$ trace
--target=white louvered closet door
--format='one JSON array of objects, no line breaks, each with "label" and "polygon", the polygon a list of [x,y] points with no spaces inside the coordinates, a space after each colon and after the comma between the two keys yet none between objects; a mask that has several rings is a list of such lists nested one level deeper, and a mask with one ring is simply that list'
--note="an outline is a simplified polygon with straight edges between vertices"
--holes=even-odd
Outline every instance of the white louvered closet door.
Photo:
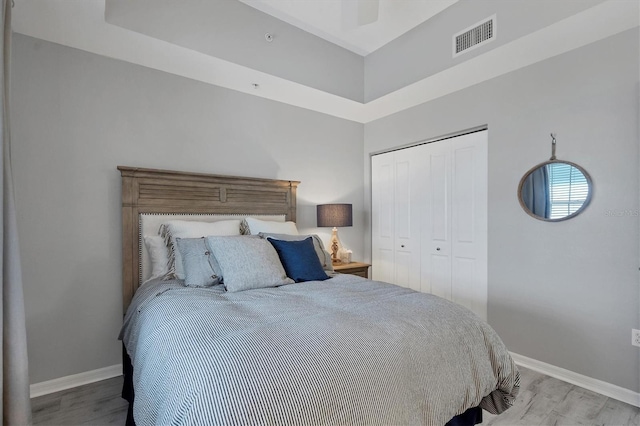
[{"label": "white louvered closet door", "polygon": [[422,161],[417,153],[406,150],[398,151],[372,156],[372,222],[374,230],[372,241],[373,260],[372,279],[389,282],[420,291],[420,198],[424,190],[421,165]]},{"label": "white louvered closet door", "polygon": [[372,279],[390,282],[424,292],[432,293],[465,306],[486,320],[487,302],[487,130],[379,155],[372,156]]}]

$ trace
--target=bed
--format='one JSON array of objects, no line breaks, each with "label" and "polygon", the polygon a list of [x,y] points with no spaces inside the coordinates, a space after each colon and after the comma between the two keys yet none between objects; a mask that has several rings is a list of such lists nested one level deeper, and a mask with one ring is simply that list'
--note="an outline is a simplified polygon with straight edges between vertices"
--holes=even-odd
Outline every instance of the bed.
[{"label": "bed", "polygon": [[[125,167],[121,166],[123,239],[123,305],[125,317],[121,334],[125,372],[123,395],[130,403],[128,423],[140,426],[154,424],[381,424],[416,424],[431,425],[480,423],[482,408],[496,415],[512,406],[519,389],[519,373],[504,344],[492,329],[468,310],[443,299],[390,284],[334,273],[323,259],[316,239],[304,236],[290,241],[277,233],[270,235],[210,235],[205,238],[174,238],[184,258],[172,265],[183,264],[182,278],[175,269],[153,279],[145,237],[170,229],[166,224],[187,222],[210,223],[213,230],[237,220],[243,228],[248,222],[283,230],[296,221],[296,181],[247,178]],[[215,272],[207,286],[192,286],[187,282],[208,277],[197,270],[210,267]],[[205,244],[195,257],[186,248],[187,244]],[[166,231],[162,241],[170,244],[172,236]],[[318,273],[317,263],[325,273]]]}]

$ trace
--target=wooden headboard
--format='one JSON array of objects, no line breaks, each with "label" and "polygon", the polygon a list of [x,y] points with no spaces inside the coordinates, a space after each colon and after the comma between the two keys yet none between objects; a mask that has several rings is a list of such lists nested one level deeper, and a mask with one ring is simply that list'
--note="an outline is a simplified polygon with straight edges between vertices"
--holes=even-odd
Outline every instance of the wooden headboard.
[{"label": "wooden headboard", "polygon": [[296,192],[299,181],[278,180],[205,174],[118,166],[122,180],[122,221],[123,231],[122,250],[123,308],[125,313],[135,292],[140,284],[139,265],[140,226],[139,215],[146,213],[183,214],[240,214],[285,215],[286,220],[296,221]]}]

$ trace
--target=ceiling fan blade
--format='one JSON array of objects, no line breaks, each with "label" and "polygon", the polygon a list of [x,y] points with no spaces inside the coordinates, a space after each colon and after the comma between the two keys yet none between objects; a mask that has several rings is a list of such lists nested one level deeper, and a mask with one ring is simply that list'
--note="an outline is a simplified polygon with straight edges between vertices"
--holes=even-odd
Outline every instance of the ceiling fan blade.
[{"label": "ceiling fan blade", "polygon": [[342,0],[342,25],[344,29],[351,29],[372,23],[378,20],[379,0]]}]

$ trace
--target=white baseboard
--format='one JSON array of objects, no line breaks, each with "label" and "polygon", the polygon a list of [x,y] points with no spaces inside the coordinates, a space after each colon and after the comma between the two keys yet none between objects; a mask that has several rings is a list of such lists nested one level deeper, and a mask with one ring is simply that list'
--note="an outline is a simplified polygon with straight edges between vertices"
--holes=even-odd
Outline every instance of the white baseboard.
[{"label": "white baseboard", "polygon": [[[640,408],[640,393],[596,379],[586,376],[549,364],[511,352],[511,354],[516,364],[601,394]],[[115,377],[122,375],[122,364],[115,365],[34,384],[30,385],[30,393],[32,398]]]},{"label": "white baseboard", "polygon": [[122,364],[115,365],[80,373],[30,385],[30,397],[32,398],[60,391],[100,381],[123,375],[123,368]]},{"label": "white baseboard", "polygon": [[520,355],[515,353],[511,353],[512,357],[516,364],[581,387],[640,408],[640,393],[606,382],[586,376],[546,363]]}]

